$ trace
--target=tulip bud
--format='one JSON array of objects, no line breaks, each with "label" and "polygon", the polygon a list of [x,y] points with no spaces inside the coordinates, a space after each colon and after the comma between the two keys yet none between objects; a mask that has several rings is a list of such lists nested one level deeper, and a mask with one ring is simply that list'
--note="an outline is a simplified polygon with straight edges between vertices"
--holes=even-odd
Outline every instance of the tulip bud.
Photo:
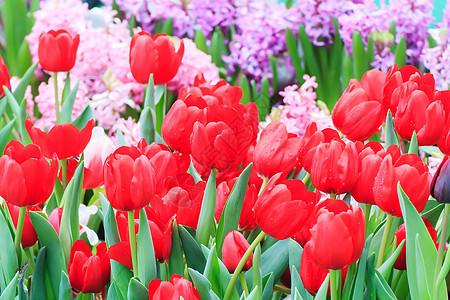
[{"label": "tulip bud", "polygon": [[199,294],[190,281],[177,274],[173,274],[168,282],[157,279],[153,279],[148,286],[149,300],[174,299],[178,299],[191,300],[200,300]]},{"label": "tulip bud", "polygon": [[[33,226],[33,225],[29,216],[29,211],[42,211],[38,206],[27,206],[27,208],[24,221],[22,237],[21,238],[21,243],[23,248],[31,247],[36,243],[38,238]],[[17,225],[19,214],[20,207],[7,203],[8,209],[15,227],[17,230]]]},{"label": "tulip bud", "polygon": [[43,69],[52,72],[66,72],[71,70],[75,64],[80,38],[77,34],[73,39],[71,36],[66,30],[59,30],[57,31],[51,30],[46,33],[44,32],[40,35],[38,51],[39,61]]},{"label": "tulip bud", "polygon": [[[242,234],[235,230],[228,233],[225,237],[222,250],[222,260],[224,264],[227,268],[230,273],[233,273],[250,245],[249,244]],[[247,260],[241,271],[246,271],[250,269],[252,265],[253,255],[252,253]]]},{"label": "tulip bud", "polygon": [[3,85],[4,87],[5,85],[8,90],[10,87],[10,75],[8,71],[8,69],[2,57],[0,55],[0,98],[4,96]]},{"label": "tulip bud", "polygon": [[449,158],[450,157],[446,156],[439,166],[432,180],[430,187],[430,192],[433,197],[440,203],[450,203],[450,175]]}]

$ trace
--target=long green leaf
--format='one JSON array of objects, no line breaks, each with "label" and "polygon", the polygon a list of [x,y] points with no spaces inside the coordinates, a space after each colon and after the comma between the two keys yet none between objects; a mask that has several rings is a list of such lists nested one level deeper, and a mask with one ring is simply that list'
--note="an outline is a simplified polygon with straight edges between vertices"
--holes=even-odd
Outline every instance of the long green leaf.
[{"label": "long green leaf", "polygon": [[119,234],[116,220],[114,212],[112,207],[109,203],[105,196],[101,192],[99,195],[100,197],[103,215],[103,224],[105,232],[106,242],[109,247],[120,242],[120,238]]},{"label": "long green leaf", "polygon": [[260,92],[258,96],[255,100],[255,104],[256,104],[258,108],[259,120],[261,121],[265,120],[266,115],[269,113],[270,107],[270,97],[269,82],[266,76],[262,78]]},{"label": "long green leaf", "polygon": [[132,278],[132,274],[130,270],[126,267],[116,261],[112,260],[111,261],[111,286],[114,284],[117,295],[120,299],[126,300],[127,298],[128,288],[128,284],[131,278]]},{"label": "long green leaf", "polygon": [[92,109],[89,104],[87,104],[81,113],[72,123],[74,125],[80,130],[84,128],[89,120],[94,119],[94,113]]},{"label": "long green leaf", "polygon": [[243,91],[243,95],[240,102],[245,105],[246,104],[252,101],[252,95],[250,85],[249,85],[247,77],[243,74],[240,79],[239,86],[242,90]]},{"label": "long green leaf", "polygon": [[63,271],[61,273],[61,278],[59,292],[59,300],[61,300],[70,299],[72,296],[72,290],[68,275]]},{"label": "long green leaf", "polygon": [[14,299],[16,293],[17,281],[19,274],[19,272],[16,272],[15,275],[9,283],[5,290],[2,293],[0,297],[0,300],[9,300]]},{"label": "long green leaf", "polygon": [[386,119],[386,123],[385,130],[386,128],[385,135],[385,146],[386,150],[389,146],[396,144],[395,145],[399,146],[397,136],[394,127],[393,122],[392,115],[390,111],[388,111]]},{"label": "long green leaf", "polygon": [[74,87],[70,92],[64,99],[61,110],[61,122],[63,123],[67,122],[68,123],[72,122],[72,114],[74,102],[76,97],[76,92],[77,94],[79,84],[79,80],[78,80]]},{"label": "long green leaf", "polygon": [[206,39],[201,29],[197,29],[195,33],[194,40],[195,43],[197,48],[205,53],[209,54],[208,53],[208,49],[206,43]]},{"label": "long green leaf", "polygon": [[9,283],[13,279],[18,268],[18,261],[15,249],[14,243],[14,239],[8,227],[7,221],[2,213],[0,215],[0,239],[1,243],[0,250],[0,263],[3,275],[4,283],[5,285]]},{"label": "long green leaf", "polygon": [[292,32],[289,27],[287,28],[286,29],[286,40],[288,52],[289,53],[292,64],[294,67],[295,73],[298,81],[301,82],[303,81],[303,77],[304,71],[302,67],[301,61],[299,56],[297,42],[293,36]]},{"label": "long green leaf", "polygon": [[193,269],[189,268],[188,271],[194,283],[194,285],[202,300],[217,300],[220,298],[212,291],[211,287],[211,284],[206,277],[205,277],[200,273],[197,271]]},{"label": "long green leaf", "polygon": [[35,70],[38,64],[38,62],[36,62],[28,68],[17,87],[16,88],[13,93],[15,98],[18,99],[24,99],[24,97],[26,90],[30,83]]},{"label": "long green leaf", "polygon": [[192,268],[202,273],[206,264],[206,260],[199,246],[195,240],[190,234],[184,227],[180,225],[179,228],[179,232],[182,244],[183,249],[185,254],[188,267]]},{"label": "long green leaf", "polygon": [[37,257],[35,267],[33,274],[31,289],[30,294],[30,299],[33,300],[48,299],[46,290],[45,277],[46,253],[47,251],[45,246],[40,248]]},{"label": "long green leaf", "polygon": [[183,252],[180,239],[177,222],[176,223],[176,219],[173,224],[172,235],[172,245],[168,260],[168,263],[169,275],[177,274],[182,275],[184,274],[185,264],[183,260]]},{"label": "long green leaf", "polygon": [[397,64],[399,68],[400,68],[405,65],[406,61],[406,44],[404,36],[402,36],[400,41],[397,45],[397,46],[395,50],[395,64]]},{"label": "long green leaf", "polygon": [[360,34],[358,31],[354,31],[352,37],[352,48],[354,65],[354,69],[355,75],[357,80],[361,80],[361,79],[363,75],[368,69],[368,64],[366,56],[365,47]]},{"label": "long green leaf", "polygon": [[135,277],[134,277],[130,279],[128,287],[128,292],[127,296],[128,300],[137,300],[144,299],[148,298],[148,289],[145,287],[149,285],[144,285]]},{"label": "long green leaf", "polygon": [[0,130],[0,153],[3,153],[6,146],[13,138],[11,131],[12,128],[16,120],[15,118],[12,120],[5,126]]},{"label": "long green leaf", "polygon": [[208,245],[209,240],[210,236],[214,236],[215,230],[215,223],[214,219],[216,200],[216,170],[212,169],[205,190],[198,222],[196,237],[198,244]]},{"label": "long green leaf", "polygon": [[143,207],[140,212],[139,225],[139,232],[137,235],[137,260],[139,268],[138,269],[138,275],[142,283],[147,287],[150,281],[157,278],[157,268],[151,233],[147,217]]}]

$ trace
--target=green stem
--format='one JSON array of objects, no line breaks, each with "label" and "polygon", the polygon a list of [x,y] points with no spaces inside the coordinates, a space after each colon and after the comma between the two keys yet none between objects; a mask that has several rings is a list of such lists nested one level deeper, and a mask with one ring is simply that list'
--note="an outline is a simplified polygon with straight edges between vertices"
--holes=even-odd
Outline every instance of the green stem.
[{"label": "green stem", "polygon": [[336,194],[332,193],[330,193],[330,199],[336,199]]},{"label": "green stem", "polygon": [[[15,238],[15,247],[18,257],[20,257],[21,247],[21,239],[23,230],[24,222],[26,211],[26,206],[22,206],[24,207],[20,207],[18,219],[17,228]],[[19,261],[19,265],[21,265],[20,263]]]},{"label": "green stem", "polygon": [[309,173],[308,172],[302,180],[305,185],[308,185],[311,179],[311,174]]},{"label": "green stem", "polygon": [[60,123],[60,115],[58,94],[58,82],[57,78],[58,76],[58,72],[54,72],[54,84],[55,102],[55,106],[56,118],[56,122],[57,124]]},{"label": "green stem", "polygon": [[392,285],[391,283],[392,291],[395,291],[402,275],[403,273],[403,271],[399,270],[398,269],[392,280]]},{"label": "green stem", "polygon": [[368,227],[367,225],[370,218],[371,210],[372,205],[367,203],[366,203],[364,208],[365,220],[365,226],[366,236],[368,232]]},{"label": "green stem", "polygon": [[379,254],[377,262],[377,268],[381,266],[384,260],[384,256],[390,231],[393,219],[393,217],[392,216],[388,214],[386,220],[386,222],[382,238]]},{"label": "green stem", "polygon": [[66,189],[68,183],[67,182],[68,178],[67,171],[67,159],[63,159],[62,161],[61,159],[62,176],[62,180],[63,194]]},{"label": "green stem", "polygon": [[136,239],[134,221],[134,212],[129,210],[128,214],[128,218],[129,236],[131,253],[132,259],[133,270],[133,274],[136,278],[138,275],[137,252],[136,245]]},{"label": "green stem", "polygon": [[239,275],[239,277],[243,291],[244,291],[245,297],[248,297],[249,293],[247,285],[244,274],[244,272],[241,272]]},{"label": "green stem", "polygon": [[261,232],[253,242],[244,254],[234,272],[228,285],[224,296],[224,300],[226,300],[230,299],[233,289],[238,277],[241,272],[243,267],[250,256],[258,244],[262,241],[266,234],[262,231]]},{"label": "green stem", "polygon": [[[11,131],[13,135],[16,140],[21,141],[21,137],[20,136],[14,127],[13,127]],[[3,115],[7,124],[11,122],[11,121],[7,114],[6,115],[6,110],[5,112],[4,110]]]},{"label": "green stem", "polygon": [[279,284],[275,284],[274,289],[273,287],[273,291],[281,292],[285,294],[290,295],[292,291],[291,290],[290,288],[284,286]]},{"label": "green stem", "polygon": [[331,300],[338,300],[338,284],[337,280],[338,272],[340,270],[329,270],[330,277],[329,278],[330,282],[330,286]]},{"label": "green stem", "polygon": [[163,101],[164,99],[163,106],[163,113],[162,117],[164,118],[165,114],[166,114],[167,98],[167,92],[168,92],[167,88],[167,84],[165,84],[164,87],[164,97]]},{"label": "green stem", "polygon": [[445,247],[446,241],[448,222],[448,217],[450,212],[450,208],[449,204],[445,204],[444,209],[443,215],[443,219],[440,236],[440,240],[437,255],[437,257],[435,269],[434,282],[436,283],[440,271],[442,267],[442,265],[444,258]]},{"label": "green stem", "polygon": [[35,267],[34,254],[33,247],[29,247],[25,249],[26,254],[28,259],[29,259],[29,267],[27,269],[27,273],[28,275],[28,270],[30,270],[29,275],[33,274]]}]

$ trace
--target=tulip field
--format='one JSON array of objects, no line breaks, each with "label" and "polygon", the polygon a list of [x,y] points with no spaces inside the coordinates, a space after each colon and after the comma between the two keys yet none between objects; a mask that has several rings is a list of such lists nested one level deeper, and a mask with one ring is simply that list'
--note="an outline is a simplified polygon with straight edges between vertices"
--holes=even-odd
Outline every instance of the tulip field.
[{"label": "tulip field", "polygon": [[[0,300],[80,299],[247,300],[358,300],[363,299],[438,300],[449,299],[450,283],[449,219],[450,209],[450,5],[443,9],[426,0],[366,1],[354,0],[171,0],[0,0]],[[437,7],[443,17],[434,18]]]}]

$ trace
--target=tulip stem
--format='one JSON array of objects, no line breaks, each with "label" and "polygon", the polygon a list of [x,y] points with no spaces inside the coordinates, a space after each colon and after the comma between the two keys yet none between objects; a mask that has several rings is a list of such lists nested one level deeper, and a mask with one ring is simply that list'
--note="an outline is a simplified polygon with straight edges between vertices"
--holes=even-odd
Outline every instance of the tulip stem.
[{"label": "tulip stem", "polygon": [[368,227],[367,225],[369,221],[371,212],[372,205],[367,203],[366,203],[364,208],[365,218],[365,224],[366,236],[368,231]]},{"label": "tulip stem", "polygon": [[336,300],[340,299],[338,298],[339,292],[338,294],[338,289],[340,285],[339,275],[338,272],[341,270],[331,270],[330,268],[329,272],[330,276],[329,278],[330,282],[330,286],[331,300]]},{"label": "tulip stem", "polygon": [[[20,207],[17,225],[17,228],[15,238],[15,246],[18,257],[20,257],[21,247],[21,240],[23,229],[26,211],[26,206],[22,206],[24,207]],[[20,261],[19,264],[20,266]]]},{"label": "tulip stem", "polygon": [[311,179],[311,174],[309,173],[307,173],[302,180],[302,182],[306,185],[308,185]]},{"label": "tulip stem", "polygon": [[[13,127],[11,131],[11,132],[16,140],[21,141],[21,137],[20,136],[14,127]],[[11,121],[7,114],[6,115],[6,110],[5,112],[4,110],[3,115],[5,119],[6,123],[10,123]]]},{"label": "tulip stem", "polygon": [[54,72],[54,84],[55,100],[55,104],[56,120],[56,124],[60,123],[60,110],[59,105],[60,107],[58,96],[58,82],[57,78],[58,76],[58,72]]},{"label": "tulip stem", "polygon": [[67,159],[63,159],[62,161],[61,159],[61,164],[62,180],[63,194],[66,189],[67,185],[67,178],[68,180],[67,171]]},{"label": "tulip stem", "polygon": [[449,204],[445,204],[444,206],[443,219],[440,236],[440,240],[437,255],[436,265],[435,269],[434,282],[437,283],[437,279],[440,271],[441,270],[444,257],[444,253],[446,241],[448,222],[448,217],[450,212],[450,208]]},{"label": "tulip stem", "polygon": [[224,300],[226,300],[230,299],[233,289],[238,277],[242,270],[242,269],[250,256],[256,247],[264,238],[266,234],[262,230],[261,232],[252,243],[248,249],[246,251],[240,261],[234,272],[228,285],[224,296]]},{"label": "tulip stem", "polygon": [[381,266],[384,260],[384,256],[388,239],[393,219],[393,217],[392,216],[388,214],[386,220],[385,226],[382,238],[380,249],[377,262],[377,268]]},{"label": "tulip stem", "polygon": [[136,245],[136,239],[134,221],[134,212],[129,210],[128,215],[129,236],[131,253],[132,258],[133,274],[136,278],[138,275],[137,252]]},{"label": "tulip stem", "polygon": [[240,272],[239,277],[241,284],[241,286],[244,292],[246,298],[247,296],[248,298],[249,293],[247,284],[245,279],[244,272]]},{"label": "tulip stem", "polygon": [[292,291],[290,288],[284,286],[279,284],[275,284],[274,289],[273,287],[273,291],[281,292],[285,294],[290,295]]}]

